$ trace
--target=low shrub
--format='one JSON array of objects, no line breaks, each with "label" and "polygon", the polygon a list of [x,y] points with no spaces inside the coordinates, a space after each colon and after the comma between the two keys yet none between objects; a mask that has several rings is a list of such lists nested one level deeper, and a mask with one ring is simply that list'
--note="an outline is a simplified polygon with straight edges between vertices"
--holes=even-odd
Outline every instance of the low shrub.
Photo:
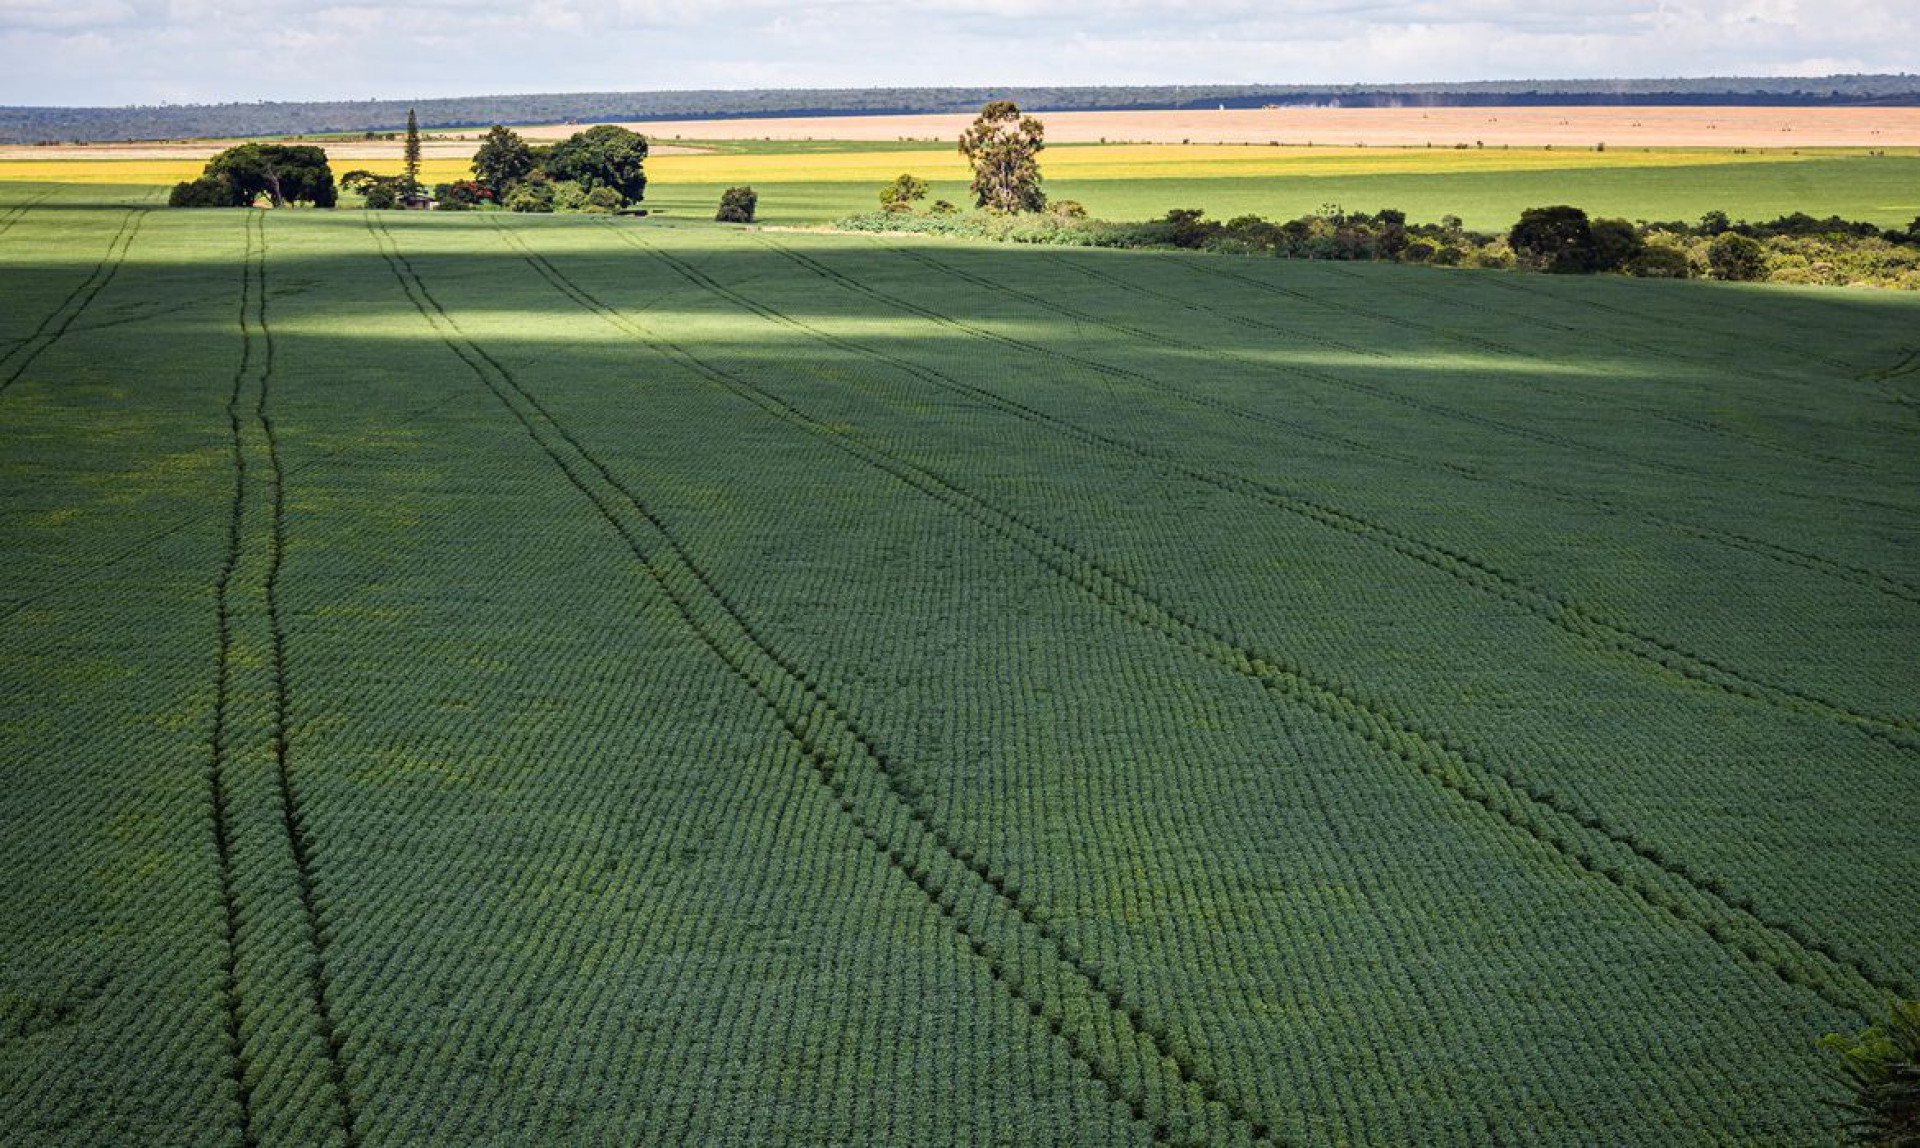
[{"label": "low shrub", "polygon": [[757,209],[757,193],[750,186],[736,186],[729,188],[722,194],[715,217],[716,221],[745,224],[754,222]]}]

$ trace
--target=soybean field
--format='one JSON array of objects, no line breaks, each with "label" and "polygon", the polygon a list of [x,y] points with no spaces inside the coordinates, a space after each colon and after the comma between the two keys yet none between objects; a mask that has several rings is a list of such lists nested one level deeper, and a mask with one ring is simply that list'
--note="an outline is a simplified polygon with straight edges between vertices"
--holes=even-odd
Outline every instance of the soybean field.
[{"label": "soybean field", "polygon": [[285,210],[165,211],[151,188],[0,183],[0,1143],[24,1145],[1041,1144],[1819,1144],[1844,1121],[1817,1042],[1920,992],[1920,307],[1910,295],[838,236],[647,219]]}]

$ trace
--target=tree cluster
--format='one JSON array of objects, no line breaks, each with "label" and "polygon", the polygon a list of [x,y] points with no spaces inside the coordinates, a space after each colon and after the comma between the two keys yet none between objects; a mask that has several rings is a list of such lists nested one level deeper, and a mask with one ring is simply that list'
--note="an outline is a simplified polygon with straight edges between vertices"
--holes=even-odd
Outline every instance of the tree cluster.
[{"label": "tree cluster", "polygon": [[168,202],[174,207],[249,207],[264,196],[275,208],[300,203],[330,209],[337,201],[337,191],[325,151],[316,146],[249,143],[230,148],[210,159],[199,178],[175,185]]},{"label": "tree cluster", "polygon": [[[495,204],[516,212],[540,213],[561,212],[614,213],[643,199],[647,182],[644,166],[649,150],[646,138],[617,125],[598,125],[549,146],[532,146],[510,128],[495,124],[485,135],[470,164],[474,178],[437,184],[433,193],[441,210],[463,210]],[[345,186],[362,194],[368,208],[392,208],[417,190],[417,155],[410,149],[407,172],[387,178],[356,170],[342,180]]]}]

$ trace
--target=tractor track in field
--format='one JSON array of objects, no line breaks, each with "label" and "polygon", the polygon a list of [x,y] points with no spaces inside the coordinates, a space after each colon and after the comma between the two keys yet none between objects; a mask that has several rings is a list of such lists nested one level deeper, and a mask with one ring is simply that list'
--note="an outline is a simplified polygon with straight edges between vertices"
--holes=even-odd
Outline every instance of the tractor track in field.
[{"label": "tractor track in field", "polygon": [[[1680,863],[1667,861],[1659,849],[1611,826],[1590,811],[1552,791],[1469,756],[1440,735],[1414,730],[1412,736],[1427,739],[1445,753],[1471,762],[1530,799],[1578,824],[1581,828],[1600,834],[1638,858],[1687,883],[1697,892],[1710,897],[1786,937],[1804,949],[1850,969],[1864,981],[1884,991],[1896,991],[1896,987],[1877,981],[1874,973],[1788,922],[1768,918],[1750,898],[1724,893],[1715,879],[1697,874]],[[762,316],[809,332],[824,342],[853,350],[876,360],[888,362],[924,380],[979,398],[1006,412],[1055,427],[1080,438],[1101,441],[1127,451],[1161,467],[1166,472],[1210,481],[1207,475],[1058,420],[989,391],[955,380],[940,371],[815,330],[811,325],[742,296],[667,253],[623,234],[631,245],[642,247],[667,261],[692,282]],[[1022,519],[968,491],[961,490],[968,498],[1044,537],[1117,581],[1118,576]],[[1411,730],[1397,714],[1352,694],[1350,700],[1373,716]],[[951,480],[878,447],[868,447],[900,464],[921,472],[936,481],[951,484]],[[1129,588],[1194,629],[1209,634],[1204,623],[1189,620],[1154,599],[1144,589]],[[1330,693],[1346,696],[1339,685],[1316,682],[1302,670],[1301,678]],[[1241,646],[1236,652],[1248,660],[1259,660],[1260,654]],[[1218,640],[1232,642],[1224,634],[1212,633]]]},{"label": "tractor track in field", "polygon": [[1920,395],[1911,394],[1899,387],[1897,383],[1920,373],[1920,346],[1910,350],[1899,360],[1890,366],[1865,372],[1861,377],[1871,382],[1887,397],[1892,401],[1920,413]]},{"label": "tractor track in field", "polygon": [[[1847,504],[1909,518],[1920,513],[1915,507],[1862,497],[1829,493],[1812,493],[1757,481],[1747,475],[1737,478],[1680,464],[1643,457],[1584,440],[1435,404],[1429,404],[1439,416],[1480,425],[1497,432],[1608,459],[1624,465],[1722,485],[1735,483],[1806,501]],[[1309,292],[1290,289],[1262,279],[1215,266],[1198,257],[1155,256],[1160,259],[1205,275],[1228,279],[1327,310],[1357,314],[1394,327],[1510,356],[1529,357],[1507,346],[1377,310],[1332,303]],[[1418,406],[1422,401],[1402,395],[1399,401]],[[1571,392],[1577,398],[1592,398],[1585,392]]]},{"label": "tractor track in field", "polygon": [[[772,646],[644,501],[572,435],[516,377],[467,336],[431,294],[383,223],[370,218],[367,225],[410,301],[450,348],[515,417],[529,436],[621,536],[636,559],[705,647],[771,710],[843,813],[893,868],[914,884],[1005,990],[1063,1044],[1072,1057],[1162,1143],[1176,1140],[1175,1122],[1194,1123],[1186,1107],[1219,1109],[1256,1142],[1280,1142],[1271,1126],[1186,1061],[1169,1038],[1077,953],[1023,895],[966,846],[954,842],[932,818],[901,771],[814,678]],[[1110,1035],[1134,1044],[1135,1071],[1103,1054],[1097,1040],[1064,1018],[1059,1002],[1007,968],[1006,957],[987,936],[994,916],[1012,918],[1004,927],[1028,934],[1100,1016]],[[519,244],[523,258],[556,288],[633,335],[639,329],[574,287],[537,253]],[[663,545],[645,546],[614,500],[626,506]],[[743,398],[749,390],[708,368],[702,376]],[[673,343],[662,341],[656,348],[689,366],[701,362]],[[881,795],[863,802],[862,779],[848,766],[863,768]],[[1154,1068],[1178,1078],[1155,1087]],[[1148,1111],[1156,1096],[1171,1113]],[[518,244],[511,229],[499,228],[503,239]],[[985,902],[980,913],[961,909]]]},{"label": "tractor track in field", "polygon": [[[1416,468],[1598,508],[1611,515],[1631,519],[1794,566],[1819,572],[1914,604],[1920,604],[1920,587],[1882,573],[1739,533],[1675,519],[1633,508],[1600,496],[1498,474],[1439,459],[1413,455],[1354,438],[1315,429],[1298,421],[1262,414],[1258,420],[1310,440]],[[1261,328],[1284,336],[1382,358],[1388,357],[1384,352],[1352,348],[1315,337],[1281,324],[1253,320],[1209,307],[1176,294],[1159,291],[1087,266],[1085,262],[1061,257],[1061,265],[1129,293],[1167,303],[1237,325]],[[766,245],[818,274],[898,308],[899,301],[775,243],[762,240]],[[1303,369],[1287,366],[1276,369],[1290,372]]]},{"label": "tractor track in field", "polygon": [[1308,708],[1412,768],[1460,799],[1500,819],[1584,872],[1608,881],[1647,905],[1705,934],[1713,942],[1778,979],[1864,1017],[1879,994],[1906,990],[1788,922],[1766,916],[1757,904],[1618,829],[1570,799],[1475,757],[1442,734],[1431,733],[1336,682],[1316,677],[1285,657],[1264,653],[1181,612],[1048,532],[926,468],[827,425],[731,373],[707,363],[589,295],[548,263],[549,282],[626,332],[749,402],[954,509],[1018,547],[1116,614]]},{"label": "tractor track in field", "polygon": [[55,187],[14,205],[0,212],[0,236],[3,236],[29,214],[31,210],[52,197],[59,188]]},{"label": "tractor track in field", "polygon": [[[263,724],[270,742],[277,827],[290,856],[306,955],[302,973],[341,1131],[349,1148],[358,1143],[355,1114],[330,998],[326,939],[314,889],[311,841],[289,761],[286,635],[279,603],[279,580],[285,545],[283,470],[269,406],[274,369],[274,344],[267,313],[266,271],[268,250],[264,217],[255,212],[246,219],[239,324],[243,345],[227,406],[235,477],[225,560],[216,586],[219,663],[210,771],[215,839],[226,922],[227,953],[224,974],[229,1048],[240,1101],[240,1133],[248,1145],[279,1138],[262,1127],[273,1116],[260,1094],[268,1068],[246,1052],[251,1017],[268,1012],[260,1002],[249,1002],[243,980],[257,925],[242,902],[235,745],[247,729]],[[261,636],[264,630],[269,691],[265,714],[236,715],[241,705],[235,649]],[[249,492],[257,473],[265,489],[264,499]],[[265,525],[249,522],[264,511]]]},{"label": "tractor track in field", "polygon": [[[1724,342],[1753,347],[1761,347],[1781,356],[1852,374],[1857,373],[1858,366],[1831,356],[1811,353],[1801,348],[1766,337],[1706,327],[1705,332]],[[1585,296],[1574,296],[1571,301],[1590,309],[1655,326],[1671,320],[1666,317],[1657,316]],[[1667,350],[1658,352],[1664,356],[1681,358],[1711,366],[1718,364],[1712,356]],[[1527,288],[1516,282],[1490,276],[1488,282],[1504,291],[1527,294]],[[1776,372],[1776,377],[1794,377]],[[1695,324],[1690,330],[1703,330]],[[1560,296],[1561,301],[1567,301],[1568,296]],[[1601,332],[1600,337],[1613,338]],[[1756,315],[1765,319],[1773,316]]]},{"label": "tractor track in field", "polygon": [[[1856,709],[1791,685],[1769,682],[1649,632],[1599,616],[1569,598],[1511,574],[1482,559],[1399,530],[1329,502],[1230,473],[1203,471],[1173,462],[1137,446],[1016,404],[1023,413],[1065,433],[1134,455],[1162,467],[1173,465],[1189,478],[1256,498],[1315,523],[1355,536],[1437,569],[1457,580],[1528,611],[1588,645],[1630,657],[1730,695],[1795,713],[1831,720],[1910,755],[1920,756],[1920,722]],[[1187,393],[1126,368],[1105,367],[1109,373],[1134,378],[1174,395]],[[1043,353],[1051,349],[1004,336],[997,341]],[[1084,319],[1125,332],[1135,329],[1084,315]],[[1083,314],[1067,309],[1070,318]]]},{"label": "tractor track in field", "polygon": [[[1849,470],[1868,475],[1882,475],[1882,468],[1861,460],[1802,448],[1714,421],[1587,391],[1549,385],[1535,379],[1532,384],[1577,400],[1594,401],[1718,437],[1745,443],[1757,448],[1827,466]],[[1595,340],[1658,360],[1678,359],[1712,367],[1720,365],[1714,357],[1674,351],[1607,332],[1504,309],[1499,313],[1535,328]],[[1390,277],[1390,289],[1431,304],[1458,306],[1460,300]],[[1657,326],[1657,321],[1626,309],[1573,296],[1572,301]],[[1328,262],[1321,266],[1325,273],[1370,286],[1374,280]],[[1527,288],[1490,274],[1485,281],[1502,290],[1528,294]],[[1537,361],[1548,360],[1506,343],[1509,356]],[[1800,379],[1794,372],[1768,371],[1770,378]],[[1570,298],[1564,294],[1555,296],[1562,303]]]},{"label": "tractor track in field", "polygon": [[35,331],[0,358],[0,398],[4,396],[39,356],[61,339],[117,274],[150,209],[135,208],[129,210],[108,246],[107,252],[83,281],[72,290],[54,310],[44,317]]},{"label": "tractor track in field", "polygon": [[235,480],[229,511],[228,543],[222,567],[215,584],[217,663],[208,773],[219,890],[223,906],[225,946],[222,985],[230,1075],[236,1090],[240,1138],[248,1148],[258,1145],[250,1080],[252,1073],[246,1051],[242,1020],[245,1010],[239,984],[241,907],[236,889],[229,772],[227,767],[229,716],[232,705],[235,644],[231,587],[238,573],[243,546],[243,520],[246,501],[247,469],[241,420],[242,400],[253,365],[255,342],[249,316],[254,304],[254,232],[248,225],[242,268],[242,287],[238,318],[242,347],[226,407]]}]

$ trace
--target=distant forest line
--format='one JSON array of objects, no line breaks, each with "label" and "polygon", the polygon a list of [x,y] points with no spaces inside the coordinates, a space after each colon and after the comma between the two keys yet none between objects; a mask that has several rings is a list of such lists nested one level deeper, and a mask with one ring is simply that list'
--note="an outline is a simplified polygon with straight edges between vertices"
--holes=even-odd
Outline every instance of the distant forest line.
[{"label": "distant forest line", "polygon": [[0,107],[0,143],[87,142],[334,133],[397,129],[414,108],[423,128],[445,130],[505,123],[939,113],[971,111],[991,99],[1011,99],[1033,111],[1174,110],[1214,106],[1321,105],[1361,108],[1395,107],[1587,105],[1920,106],[1920,74],[1807,77],[1500,81],[1380,85],[1256,85],[708,90],[491,95],[417,100],[274,102],[118,107]]}]

